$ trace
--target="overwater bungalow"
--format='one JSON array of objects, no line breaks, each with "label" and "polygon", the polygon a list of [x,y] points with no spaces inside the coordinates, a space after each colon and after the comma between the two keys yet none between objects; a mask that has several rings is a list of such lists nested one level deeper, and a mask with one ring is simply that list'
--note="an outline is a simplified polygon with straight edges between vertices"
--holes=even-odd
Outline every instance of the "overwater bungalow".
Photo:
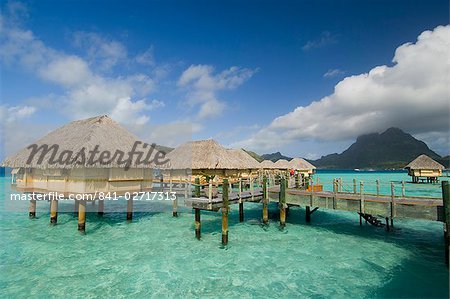
[{"label": "overwater bungalow", "polygon": [[301,175],[305,176],[303,177],[308,177],[314,174],[316,167],[307,161],[301,158],[293,158],[288,164],[290,165],[290,169],[294,170]]},{"label": "overwater bungalow", "polygon": [[291,167],[291,166],[287,160],[283,159],[278,159],[274,164],[275,168],[281,171],[286,171],[290,169]]},{"label": "overwater bungalow", "polygon": [[438,181],[438,177],[442,176],[442,171],[446,168],[436,161],[426,155],[422,154],[412,161],[407,165],[403,168],[408,170],[408,175],[412,176],[412,182],[416,183],[425,181],[429,183],[433,183]]},{"label": "overwater bungalow", "polygon": [[[150,148],[149,144],[144,144],[133,134],[105,115],[74,121],[51,132],[38,140],[33,144],[21,150],[3,161],[2,166],[12,167],[12,187],[20,192],[41,195],[58,194],[63,198],[73,196],[74,200],[79,195],[92,201],[97,199],[100,193],[114,193],[117,197],[129,192],[151,191],[152,186],[153,172],[151,163],[139,161],[142,157],[129,153],[137,150],[137,145]],[[75,200],[76,209],[80,210],[83,215],[78,215],[83,218],[79,220],[79,229],[84,230],[84,215],[86,200]],[[54,196],[51,200],[51,223],[57,223],[58,200]],[[36,207],[36,200],[32,199],[30,203],[29,213],[31,218],[35,217]],[[132,206],[128,206],[127,218],[131,220],[131,212]],[[99,213],[103,213],[103,199],[99,205]]]},{"label": "overwater bungalow", "polygon": [[269,160],[265,160],[261,162],[260,163],[260,169],[270,171],[276,169],[275,163],[273,161]]}]

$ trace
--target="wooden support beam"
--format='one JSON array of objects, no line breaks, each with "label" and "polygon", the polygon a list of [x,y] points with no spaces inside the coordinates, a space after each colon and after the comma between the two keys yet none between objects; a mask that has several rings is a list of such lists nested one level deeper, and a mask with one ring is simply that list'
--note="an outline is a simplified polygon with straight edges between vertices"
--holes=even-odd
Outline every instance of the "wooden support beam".
[{"label": "wooden support beam", "polygon": [[98,209],[98,214],[99,216],[103,216],[104,214],[104,202],[105,204],[104,200],[100,199],[99,198]]},{"label": "wooden support beam", "polygon": [[197,198],[201,197],[200,196],[200,179],[201,178],[197,177],[195,179],[194,195]]},{"label": "wooden support beam", "polygon": [[195,218],[195,235],[197,239],[200,239],[201,237],[201,222],[200,213],[200,209],[194,208]]},{"label": "wooden support beam", "polygon": [[402,197],[406,197],[405,185],[405,181],[402,181]]},{"label": "wooden support beam", "polygon": [[35,199],[31,199],[29,203],[29,218],[32,219],[36,217],[36,209],[37,203]]},{"label": "wooden support beam", "polygon": [[306,206],[305,217],[306,222],[309,223],[311,222],[311,217],[310,206]]},{"label": "wooden support beam", "polygon": [[[178,214],[177,209],[178,203],[177,194],[175,194],[175,197],[172,204],[172,211],[173,217],[178,217]],[[173,182],[172,177],[170,172],[169,185],[169,190],[170,194],[172,194],[173,188]]]},{"label": "wooden support beam", "polygon": [[362,226],[362,214],[365,214],[364,199],[364,184],[361,180],[360,185],[360,215],[359,213],[360,226]]},{"label": "wooden support beam", "polygon": [[393,221],[396,215],[395,197],[395,186],[393,182],[391,182],[391,193],[390,210],[390,222],[392,229],[394,225]]},{"label": "wooden support beam", "polygon": [[356,194],[357,192],[357,188],[356,179],[353,179],[353,193]]},{"label": "wooden support beam", "polygon": [[58,208],[58,200],[54,199],[53,198],[50,202],[50,223],[54,225],[57,224]]},{"label": "wooden support beam", "polygon": [[238,188],[239,188],[238,192],[239,196],[239,222],[243,222],[244,220],[244,208],[242,198],[242,188],[243,190],[242,178],[239,178],[239,184]]},{"label": "wooden support beam", "polygon": [[76,200],[75,198],[74,203],[74,212],[76,216],[78,216],[79,208],[79,200]]},{"label": "wooden support beam", "polygon": [[284,228],[286,224],[286,180],[283,176],[280,180],[280,188],[279,199],[280,219],[280,228]]},{"label": "wooden support beam", "polygon": [[267,178],[264,174],[263,179],[263,187],[262,185],[263,191],[263,224],[267,224],[268,222],[268,204],[269,202],[267,184]]},{"label": "wooden support beam", "polygon": [[380,194],[380,183],[378,179],[376,181],[376,192],[377,198]]},{"label": "wooden support beam", "polygon": [[297,171],[294,176],[295,183],[295,187],[296,189],[300,188],[299,179],[299,175]]},{"label": "wooden support beam", "polygon": [[223,192],[222,196],[223,200],[222,207],[222,245],[227,245],[228,243],[228,224],[229,204],[229,183],[228,179],[224,179],[223,182]]},{"label": "wooden support beam", "polygon": [[83,201],[77,201],[79,202],[78,211],[78,230],[82,232],[85,232],[86,214],[86,201],[82,200]]},{"label": "wooden support beam", "polygon": [[333,182],[333,209],[336,209],[337,205],[337,198],[338,186],[337,179],[334,179]]},{"label": "wooden support beam", "polygon": [[442,181],[442,194],[443,198],[444,216],[445,223],[444,226],[445,250],[445,259],[447,266],[449,265],[450,253],[450,182],[448,181]]},{"label": "wooden support beam", "polygon": [[133,199],[132,197],[127,200],[127,212],[126,219],[127,221],[131,221],[133,217]]}]

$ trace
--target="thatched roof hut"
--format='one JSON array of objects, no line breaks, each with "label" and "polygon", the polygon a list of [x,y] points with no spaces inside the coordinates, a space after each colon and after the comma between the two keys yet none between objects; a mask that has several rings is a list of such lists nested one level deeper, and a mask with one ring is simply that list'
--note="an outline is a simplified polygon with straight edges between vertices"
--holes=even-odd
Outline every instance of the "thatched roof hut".
[{"label": "thatched roof hut", "polygon": [[426,177],[428,182],[432,182],[437,181],[437,177],[442,176],[442,171],[446,168],[436,161],[426,155],[422,154],[412,161],[404,168],[408,170],[408,174],[413,177],[413,182],[419,182],[420,177]]},{"label": "thatched roof hut", "polygon": [[271,170],[272,169],[277,169],[274,162],[270,160],[265,160],[260,163],[260,168],[263,169]]},{"label": "thatched roof hut", "polygon": [[[68,154],[64,155],[60,161],[51,161],[51,150],[40,162],[37,154],[33,160],[29,161],[31,150],[27,147],[21,150],[16,154],[6,158],[2,163],[3,167],[19,168],[19,167],[48,169],[49,168],[81,168],[86,167],[101,168],[122,167],[122,165],[118,165],[118,159],[113,159],[108,163],[101,163],[99,159],[94,159],[92,164],[88,159],[79,158],[75,160],[75,154],[83,152],[88,155],[90,151],[96,150],[100,152],[107,151],[113,154],[117,151],[121,151],[127,153],[131,150],[136,142],[140,142],[139,138],[106,115],[84,119],[71,122],[53,131],[33,143],[38,147],[57,145],[57,151],[60,155],[65,151],[69,151],[73,153],[73,159],[66,159]],[[136,166],[137,155],[132,157],[131,165]],[[58,160],[59,156],[55,156],[53,160]],[[140,165],[141,168],[149,166]],[[157,150],[161,149],[156,145]]]},{"label": "thatched roof hut", "polygon": [[260,168],[260,163],[256,160],[250,155],[248,153],[241,149],[228,149],[229,152],[233,155],[234,155],[243,162],[247,169],[252,169],[256,170]]},{"label": "thatched roof hut", "polygon": [[208,140],[193,141],[187,142],[177,147],[167,155],[169,162],[163,167],[164,169],[179,170],[192,170],[192,174],[197,175],[213,175],[232,176],[237,175],[242,172],[247,172],[252,169],[258,169],[257,161],[253,162],[253,158],[241,150],[228,150],[212,139]]},{"label": "thatched roof hut", "polygon": [[289,160],[289,164],[292,169],[299,170],[311,170],[316,169],[316,167],[307,161],[301,158],[293,158],[290,162]]},{"label": "thatched roof hut", "polygon": [[13,168],[13,183],[19,191],[40,192],[44,193],[51,191],[70,193],[88,193],[98,191],[106,192],[111,191],[119,193],[123,192],[147,190],[151,187],[152,167],[151,163],[138,163],[139,156],[127,154],[134,149],[136,143],[143,145],[136,136],[107,116],[103,115],[82,120],[74,121],[51,132],[17,153],[7,158],[2,162],[2,166]]},{"label": "thatched roof hut", "polygon": [[276,168],[277,169],[283,170],[287,169],[286,170],[291,168],[291,167],[288,161],[284,159],[281,159],[277,160],[274,164],[274,165]]}]

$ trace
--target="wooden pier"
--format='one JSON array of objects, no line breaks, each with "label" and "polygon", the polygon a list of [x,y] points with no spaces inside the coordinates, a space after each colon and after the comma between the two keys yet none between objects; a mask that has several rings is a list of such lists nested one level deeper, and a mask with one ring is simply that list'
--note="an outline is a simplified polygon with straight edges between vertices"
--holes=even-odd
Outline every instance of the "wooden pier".
[{"label": "wooden pier", "polygon": [[[394,191],[394,184],[391,185],[391,195],[384,195],[364,193],[364,184],[360,182],[360,193],[356,192],[356,186],[353,193],[340,191],[339,181],[335,180],[333,184],[333,191],[315,191],[315,188],[311,188],[307,191],[296,188],[287,188],[287,181],[283,177],[278,186],[266,186],[267,179],[264,177],[262,186],[249,191],[227,192],[229,182],[224,182],[226,195],[220,194],[215,198],[202,197],[198,196],[184,200],[185,204],[195,210],[196,220],[196,236],[200,239],[200,210],[211,211],[227,210],[230,204],[239,204],[239,214],[243,213],[243,202],[259,202],[263,203],[262,218],[264,225],[268,222],[267,202],[278,202],[280,213],[280,229],[286,225],[286,209],[290,206],[296,206],[305,207],[306,222],[310,222],[312,214],[319,209],[336,210],[359,213],[361,226],[363,219],[374,226],[386,227],[387,232],[394,227],[394,219],[407,218],[445,222],[446,258],[448,262],[450,212],[449,186],[448,182],[442,182],[443,198],[414,197],[406,196],[404,190],[401,196],[395,196]],[[222,223],[228,223],[228,213],[222,213]],[[224,245],[228,242],[228,227],[226,227],[227,236]],[[227,198],[224,205],[223,196]],[[198,190],[197,195],[201,194]]]}]

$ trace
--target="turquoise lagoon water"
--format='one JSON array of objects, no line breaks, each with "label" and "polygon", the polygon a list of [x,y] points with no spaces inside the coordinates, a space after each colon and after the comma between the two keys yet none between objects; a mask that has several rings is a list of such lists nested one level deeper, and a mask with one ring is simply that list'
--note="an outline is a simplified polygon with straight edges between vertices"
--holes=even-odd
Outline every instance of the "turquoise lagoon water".
[{"label": "turquoise lagoon water", "polygon": [[[234,205],[230,215],[229,246],[220,246],[221,219],[219,213],[202,212],[202,238],[199,242],[194,236],[192,211],[182,208],[179,218],[173,218],[170,213],[135,213],[132,223],[126,223],[124,213],[107,213],[102,217],[88,212],[86,235],[77,233],[77,218],[71,213],[59,213],[57,226],[50,226],[48,204],[38,202],[37,219],[28,220],[27,203],[22,203],[24,212],[11,212],[1,205],[0,218],[0,276],[1,298],[11,298],[32,296],[39,297],[147,297],[245,297],[384,298],[419,297],[424,298],[449,298],[449,273],[444,261],[443,225],[437,222],[398,219],[394,233],[367,225],[360,227],[357,215],[350,213],[320,210],[313,214],[311,225],[305,224],[304,209],[291,208],[284,231],[278,229],[276,203],[270,206],[271,223],[267,228],[260,225],[261,205],[247,203],[245,209],[245,223],[239,223],[237,210]],[[378,178],[388,185],[390,181],[401,181],[405,173],[324,173],[316,174],[324,182],[339,176],[350,183],[353,177],[366,181]],[[7,183],[0,191],[0,199],[4,204],[10,191]],[[440,190],[429,185],[431,194]],[[0,178],[2,185],[10,178]]]}]

